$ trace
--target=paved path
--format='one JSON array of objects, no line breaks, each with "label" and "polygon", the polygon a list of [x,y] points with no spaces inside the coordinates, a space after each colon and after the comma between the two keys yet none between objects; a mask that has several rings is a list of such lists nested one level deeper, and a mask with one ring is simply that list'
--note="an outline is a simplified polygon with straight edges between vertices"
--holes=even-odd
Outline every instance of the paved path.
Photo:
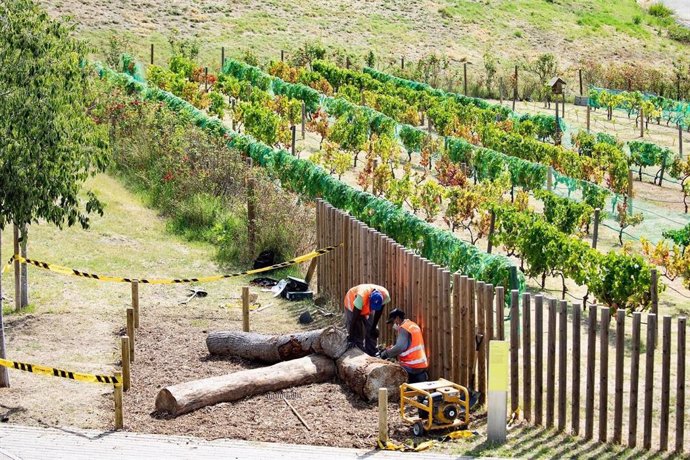
[{"label": "paved path", "polygon": [[197,438],[174,436],[168,436],[121,432],[105,432],[67,428],[59,429],[30,427],[2,424],[0,428],[0,460],[63,459],[61,458],[94,460],[147,458],[151,460],[160,458],[171,459],[270,459],[291,460],[354,459],[371,459],[392,460],[396,459],[433,460],[467,459],[470,457],[455,457],[440,454],[383,452],[372,450],[335,448],[329,447],[228,440],[205,441]]}]

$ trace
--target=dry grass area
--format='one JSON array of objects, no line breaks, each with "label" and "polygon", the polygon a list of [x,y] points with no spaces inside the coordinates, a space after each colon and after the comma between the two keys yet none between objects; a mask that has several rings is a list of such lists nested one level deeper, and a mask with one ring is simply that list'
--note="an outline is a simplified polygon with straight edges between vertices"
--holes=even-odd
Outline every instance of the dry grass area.
[{"label": "dry grass area", "polygon": [[171,2],[156,0],[126,0],[115,2],[104,0],[40,0],[53,15],[73,15],[82,35],[98,47],[104,45],[108,32],[113,31],[131,37],[138,56],[142,59],[148,56],[149,43],[155,43],[162,54],[167,53],[166,39],[175,28],[184,36],[197,36],[202,44],[202,57],[209,64],[219,63],[219,49],[223,44],[231,55],[249,48],[264,57],[276,57],[281,48],[289,50],[302,45],[305,41],[317,39],[328,45],[342,47],[362,54],[372,48],[381,58],[397,61],[401,55],[414,60],[434,51],[458,60],[467,57],[479,63],[487,50],[503,59],[530,58],[538,53],[553,52],[565,66],[585,60],[657,62],[667,64],[684,53],[684,47],[665,37],[665,33],[633,0],[577,0],[565,2],[546,2],[542,0],[427,0],[420,2],[406,2],[402,0],[333,0],[298,2],[264,1],[178,0]]}]

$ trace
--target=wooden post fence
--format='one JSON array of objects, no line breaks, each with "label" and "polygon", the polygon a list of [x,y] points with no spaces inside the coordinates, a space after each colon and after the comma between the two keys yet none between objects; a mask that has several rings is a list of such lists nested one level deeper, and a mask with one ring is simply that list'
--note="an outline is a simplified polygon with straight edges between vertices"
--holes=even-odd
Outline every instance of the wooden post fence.
[{"label": "wooden post fence", "polygon": [[546,427],[551,429],[554,425],[555,388],[555,366],[556,344],[556,319],[557,299],[548,299],[548,334],[547,357],[547,386],[546,409]]},{"label": "wooden post fence", "polygon": [[632,343],[630,369],[631,369],[630,380],[629,399],[629,410],[628,437],[628,447],[632,448],[636,447],[637,441],[637,421],[639,417],[638,408],[639,372],[640,348],[641,326],[641,312],[633,312],[632,335],[631,341]]},{"label": "wooden post fence", "polygon": [[593,436],[594,412],[594,391],[596,343],[597,307],[598,306],[592,305],[589,310],[588,329],[587,370],[586,380],[585,435],[585,440],[591,440]]},{"label": "wooden post fence", "polygon": [[121,362],[123,378],[123,391],[128,391],[131,385],[130,367],[129,340],[129,336],[122,336],[121,339]]},{"label": "wooden post fence", "polygon": [[542,425],[543,409],[543,336],[544,332],[543,325],[543,296],[538,294],[535,298],[535,404],[534,423],[538,425]]},{"label": "wooden post fence", "polygon": [[615,384],[614,419],[614,426],[613,443],[621,444],[622,436],[623,404],[623,385],[624,367],[625,345],[625,311],[619,308],[616,313],[616,339]]},{"label": "wooden post fence", "polygon": [[129,307],[126,312],[126,325],[127,335],[129,339],[129,354],[130,362],[134,362],[135,335],[134,320],[134,312],[133,308]]},{"label": "wooden post fence", "polygon": [[600,368],[599,391],[599,442],[606,442],[607,438],[608,404],[608,356],[609,344],[608,346],[610,312],[608,308],[602,306],[601,310],[600,343]]},{"label": "wooden post fence", "polygon": [[510,336],[511,370],[510,374],[511,378],[511,412],[514,413],[519,409],[519,385],[518,350],[519,346],[518,337],[519,323],[518,321],[519,315],[518,311],[519,307],[519,291],[515,290],[511,290],[511,310],[510,308],[511,325]]},{"label": "wooden post fence", "polygon": [[654,372],[654,360],[656,321],[656,314],[649,314],[647,317],[647,327],[646,354],[645,379],[644,419],[643,446],[646,450],[651,448],[653,407]]},{"label": "wooden post fence", "polygon": [[139,327],[139,284],[138,280],[133,280],[131,283],[131,300],[132,306],[134,313],[134,326],[137,330]]},{"label": "wooden post fence", "polygon": [[242,289],[242,316],[243,332],[249,332],[250,328],[249,321],[249,287],[245,286]]},{"label": "wooden post fence", "polygon": [[532,377],[531,363],[532,365],[531,352],[532,343],[531,338],[531,330],[530,326],[531,320],[530,293],[524,293],[522,297],[522,330],[523,370],[523,412],[525,420],[533,420],[532,415]]},{"label": "wooden post fence", "polygon": [[559,301],[559,327],[558,342],[559,350],[558,367],[559,365],[558,377],[559,381],[558,386],[558,431],[564,431],[566,423],[566,406],[567,370],[567,301]]},{"label": "wooden post fence", "polygon": [[580,338],[581,328],[581,306],[578,304],[573,304],[572,324],[573,330],[572,366],[572,433],[579,436],[580,426],[580,392],[581,386],[580,382],[581,348],[581,342]]}]

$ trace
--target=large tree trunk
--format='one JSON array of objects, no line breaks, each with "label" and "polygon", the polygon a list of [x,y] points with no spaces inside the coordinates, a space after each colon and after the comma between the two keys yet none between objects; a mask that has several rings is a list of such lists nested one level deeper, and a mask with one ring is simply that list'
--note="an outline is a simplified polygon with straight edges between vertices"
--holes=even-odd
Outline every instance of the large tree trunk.
[{"label": "large tree trunk", "polygon": [[[6,359],[4,332],[3,305],[2,294],[2,276],[0,275],[0,358]],[[6,367],[0,367],[0,388],[5,387],[9,387],[10,383],[8,371]],[[4,262],[2,258],[2,231],[0,228],[0,272],[1,272],[4,267]]]},{"label": "large tree trunk", "polygon": [[343,331],[334,327],[328,327],[323,329],[277,336],[238,331],[222,331],[209,333],[206,342],[209,353],[216,355],[228,355],[270,363],[274,363],[303,357],[315,353],[323,354],[336,360],[347,350],[346,335]]},{"label": "large tree trunk", "polygon": [[323,329],[319,330],[276,336],[248,332],[232,331],[210,332],[206,341],[209,352],[214,355],[230,355],[252,360],[273,363],[295,359],[321,352],[320,339]]},{"label": "large tree trunk", "polygon": [[407,372],[397,364],[370,356],[358,349],[354,348],[344,353],[337,361],[338,376],[347,383],[354,392],[367,401],[374,401],[378,399],[378,389],[384,387],[388,389],[389,399],[399,399],[399,388],[401,384],[407,382]]},{"label": "large tree trunk", "polygon": [[247,397],[301,385],[328,381],[335,376],[335,366],[333,360],[324,356],[315,355],[280,363],[265,367],[241,371],[230,374],[193,381],[167,387],[159,391],[155,403],[156,409],[161,412],[166,412],[176,416],[210,405],[238,400]]}]

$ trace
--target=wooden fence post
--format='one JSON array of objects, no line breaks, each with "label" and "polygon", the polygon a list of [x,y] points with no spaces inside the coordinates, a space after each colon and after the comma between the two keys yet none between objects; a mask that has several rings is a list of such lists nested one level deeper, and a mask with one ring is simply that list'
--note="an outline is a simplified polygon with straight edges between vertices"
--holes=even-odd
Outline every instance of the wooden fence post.
[{"label": "wooden fence post", "polygon": [[531,349],[532,345],[531,336],[531,314],[530,299],[531,297],[529,293],[523,293],[522,300],[522,330],[523,370],[523,412],[525,420],[532,421],[532,388]]},{"label": "wooden fence post", "polygon": [[514,72],[514,92],[513,97],[512,110],[515,111],[516,101],[518,97],[518,67],[516,64]]},{"label": "wooden fence post", "polygon": [[588,104],[587,106],[586,111],[586,129],[588,133],[590,132],[591,118],[591,108]]},{"label": "wooden fence post", "polygon": [[518,321],[519,315],[518,311],[519,307],[519,290],[511,290],[511,308],[510,312],[511,322],[510,334],[511,360],[511,412],[514,413],[518,410],[519,406],[519,352],[518,354],[519,344],[518,334],[519,332],[519,323]]},{"label": "wooden fence post", "polygon": [[[651,300],[651,313],[654,314],[658,319],[658,272],[656,268],[652,268],[651,271],[650,296]],[[655,321],[655,331],[653,347],[656,348],[658,344],[658,325]]]},{"label": "wooden fence post", "polygon": [[378,397],[379,419],[379,434],[378,438],[381,443],[385,444],[388,440],[388,424],[387,420],[388,410],[388,391],[386,387],[382,387],[384,388],[379,388]]},{"label": "wooden fence post", "polygon": [[294,157],[296,154],[296,126],[292,125],[290,128],[291,132],[291,153]]},{"label": "wooden fence post", "polygon": [[615,378],[614,422],[614,426],[613,443],[621,444],[622,436],[623,400],[624,366],[625,344],[625,309],[619,308],[616,313],[616,345]]},{"label": "wooden fence post", "polygon": [[555,376],[556,332],[556,319],[557,299],[548,299],[548,325],[547,364],[547,387],[546,410],[546,427],[551,429],[554,425],[555,388]]},{"label": "wooden fence post", "polygon": [[477,334],[481,336],[478,353],[478,390],[480,393],[480,404],[484,405],[486,401],[487,381],[486,367],[487,357],[487,345],[489,340],[487,332],[486,323],[485,284],[482,282],[477,282],[477,321],[478,327]]},{"label": "wooden fence post", "polygon": [[609,347],[608,343],[609,331],[610,309],[606,307],[601,307],[601,314],[600,341],[600,364],[599,397],[599,442],[607,442],[608,403],[608,355]]},{"label": "wooden fence post", "polygon": [[671,357],[670,353],[671,349],[671,317],[667,315],[663,316],[662,335],[662,378],[661,382],[660,439],[660,451],[668,451],[669,410],[670,402],[670,379]]},{"label": "wooden fence post", "polygon": [[653,406],[654,372],[654,354],[655,332],[657,327],[656,320],[657,318],[655,314],[649,314],[647,317],[647,331],[646,352],[645,383],[644,419],[643,449],[651,449],[652,426]]},{"label": "wooden fence post", "polygon": [[505,340],[505,315],[504,311],[505,307],[505,294],[503,286],[498,286],[495,293],[496,305],[496,322],[497,328],[496,328],[499,340]]},{"label": "wooden fence post", "polygon": [[242,290],[242,310],[243,332],[250,332],[249,317],[249,287],[243,285]]},{"label": "wooden fence post", "polygon": [[558,339],[559,353],[559,363],[558,404],[558,431],[564,431],[566,423],[566,406],[567,364],[567,301],[559,301],[559,335]]},{"label": "wooden fence post", "polygon": [[679,122],[678,126],[679,144],[679,158],[683,160],[683,130],[681,125]]},{"label": "wooden fence post", "polygon": [[121,339],[121,362],[123,378],[123,391],[128,391],[130,387],[131,383],[129,347],[129,337],[124,335]]},{"label": "wooden fence post", "polygon": [[638,410],[639,369],[640,353],[641,319],[641,312],[634,312],[633,317],[631,342],[632,342],[630,369],[629,412],[628,435],[628,447],[632,448],[636,447],[637,437],[637,421],[639,417]]},{"label": "wooden fence post", "polygon": [[573,304],[573,330],[572,367],[572,433],[579,437],[580,419],[580,370],[581,360],[580,356],[581,352],[581,306],[578,304]]},{"label": "wooden fence post", "polygon": [[468,307],[468,333],[467,340],[469,353],[468,354],[468,385],[472,388],[476,388],[476,358],[477,354],[476,345],[476,303],[475,305],[476,280],[472,278],[468,278],[468,291],[469,296]]},{"label": "wooden fence post", "polygon": [[461,320],[460,311],[465,280],[458,272],[453,275],[453,293],[452,314],[453,318],[452,322],[453,332],[453,381],[457,382],[461,382],[462,353],[461,329]]},{"label": "wooden fence post", "polygon": [[135,335],[134,322],[134,311],[132,307],[128,307],[126,313],[126,323],[127,335],[129,338],[129,348],[130,362],[134,362]]},{"label": "wooden fence post", "polygon": [[543,296],[540,294],[535,296],[535,406],[534,423],[541,426],[543,415],[543,332]]},{"label": "wooden fence post", "polygon": [[596,344],[597,305],[592,305],[589,310],[588,331],[587,369],[586,382],[585,434],[585,440],[591,440],[593,436],[594,412],[594,382],[595,378],[594,374],[595,368]]},{"label": "wooden fence post", "polygon": [[[450,270],[442,270],[440,273],[440,292],[439,303],[442,310],[442,325],[441,329],[443,334],[443,377],[448,379],[452,378],[452,363],[454,359],[452,341],[452,328],[451,317],[450,294]],[[412,269],[414,266],[414,260],[415,256],[412,253],[410,257],[411,279],[410,285],[414,286],[413,282],[414,280]],[[482,379],[481,368],[481,355],[480,358],[480,392]],[[412,301],[416,309],[416,302]],[[482,393],[485,394],[485,387]],[[417,293],[413,292],[413,295]]]},{"label": "wooden fence post", "polygon": [[467,347],[468,325],[468,307],[467,307],[469,296],[468,288],[469,289],[468,277],[464,275],[461,276],[460,309],[460,320],[459,330],[461,331],[460,338],[461,353],[460,366],[460,384],[465,386],[468,385],[469,379],[469,370],[468,361],[469,351]]},{"label": "wooden fence post", "polygon": [[137,330],[139,327],[139,284],[138,280],[133,280],[131,283],[131,297],[132,307],[134,311],[134,326]]},{"label": "wooden fence post", "polygon": [[685,374],[686,342],[686,317],[678,317],[677,348],[677,367],[676,380],[677,384],[676,389],[676,409],[675,413],[676,421],[676,429],[675,452],[679,453],[683,452],[684,440],[684,422],[685,416],[684,412],[685,406]]},{"label": "wooden fence post", "polygon": [[490,212],[490,226],[487,241],[487,253],[491,255],[492,249],[492,242],[493,236],[495,229],[495,222],[496,218],[495,211],[492,209]]},{"label": "wooden fence post", "polygon": [[153,65],[154,63],[154,44],[151,44],[150,47],[150,64]]},{"label": "wooden fence post", "polygon": [[302,140],[304,140],[306,135],[306,106],[304,100],[301,105],[301,134]]},{"label": "wooden fence post", "polygon": [[221,66],[220,68],[222,73],[225,62],[225,49],[223,45],[221,48]]},{"label": "wooden fence post", "polygon": [[[122,398],[123,388],[122,384],[115,384],[114,387],[115,418],[115,429],[119,430],[123,429],[123,402]],[[115,377],[118,382],[122,382],[122,372],[116,370]]]}]

